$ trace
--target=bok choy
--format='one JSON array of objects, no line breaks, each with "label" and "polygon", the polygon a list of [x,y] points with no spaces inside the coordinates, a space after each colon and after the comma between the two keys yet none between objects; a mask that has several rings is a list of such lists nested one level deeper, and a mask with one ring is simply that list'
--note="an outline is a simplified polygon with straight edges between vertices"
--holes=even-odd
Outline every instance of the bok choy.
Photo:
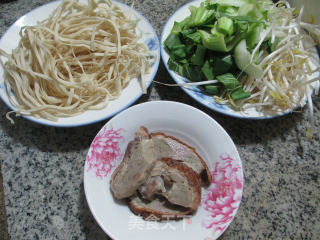
[{"label": "bok choy", "polygon": [[[223,93],[227,94],[228,90],[220,79],[224,79],[220,75],[227,74],[231,74],[234,82],[243,91],[242,86],[236,78],[242,71],[248,74],[255,73],[255,77],[262,74],[262,67],[251,62],[250,52],[257,43],[259,39],[259,35],[265,27],[265,22],[267,19],[263,5],[256,6],[253,0],[212,0],[203,2],[198,7],[190,6],[190,15],[180,22],[175,22],[171,32],[164,43],[165,46],[170,55],[169,68],[191,81],[203,81],[207,80],[218,79],[219,83],[206,86],[202,89],[210,94],[214,93],[216,94]],[[246,92],[246,94],[230,95],[233,100],[237,100],[249,97],[251,92]],[[235,48],[244,53],[245,55],[240,54],[235,54]],[[235,47],[242,42],[238,48]],[[244,50],[243,46],[249,48]]]}]

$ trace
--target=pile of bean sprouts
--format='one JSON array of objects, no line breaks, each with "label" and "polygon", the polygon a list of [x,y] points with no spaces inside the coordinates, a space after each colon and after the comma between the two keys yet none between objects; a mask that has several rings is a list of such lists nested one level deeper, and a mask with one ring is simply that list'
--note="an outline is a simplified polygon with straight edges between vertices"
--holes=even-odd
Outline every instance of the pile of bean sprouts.
[{"label": "pile of bean sprouts", "polygon": [[[317,82],[319,79],[319,58],[315,47],[316,41],[320,35],[320,26],[302,22],[303,7],[298,14],[298,12],[285,1],[279,1],[278,3],[269,5],[269,16],[270,21],[265,23],[267,26],[262,33],[258,44],[252,52],[252,57],[257,56],[255,60],[263,67],[263,78],[256,79],[247,75],[240,79],[246,91],[251,91],[251,97],[236,104],[243,110],[251,108],[255,108],[259,111],[272,114],[279,113],[289,110],[291,111],[298,107],[303,107],[308,101],[311,117],[313,116],[311,95],[314,90],[317,95],[319,88]],[[271,42],[278,38],[279,42],[273,52],[269,53],[261,47],[262,41],[271,36]],[[310,31],[306,33],[305,29]]]}]

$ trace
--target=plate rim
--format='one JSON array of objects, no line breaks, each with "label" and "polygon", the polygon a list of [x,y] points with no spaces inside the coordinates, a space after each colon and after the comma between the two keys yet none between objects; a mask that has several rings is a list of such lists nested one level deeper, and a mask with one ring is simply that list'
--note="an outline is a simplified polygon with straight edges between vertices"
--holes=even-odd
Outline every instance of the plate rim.
[{"label": "plate rim", "polygon": [[88,175],[86,165],[87,167],[87,157],[90,151],[92,144],[102,129],[106,128],[110,123],[112,126],[112,121],[117,121],[117,118],[121,118],[123,114],[125,114],[129,111],[135,111],[136,108],[142,108],[146,105],[161,104],[174,104],[178,106],[182,106],[190,110],[196,111],[204,117],[213,122],[223,134],[230,142],[232,147],[235,151],[235,160],[238,163],[241,170],[240,172],[242,185],[241,190],[241,194],[238,207],[235,210],[234,214],[231,220],[227,224],[224,230],[214,237],[214,239],[218,239],[229,227],[233,221],[237,214],[242,202],[244,191],[245,184],[244,179],[244,173],[243,164],[237,147],[231,137],[225,129],[216,120],[206,113],[197,108],[187,104],[175,101],[165,100],[158,100],[156,101],[151,101],[138,104],[130,107],[126,109],[117,115],[116,115],[103,125],[92,140],[87,152],[85,159],[84,167],[83,172],[83,184],[84,192],[88,207],[95,220],[95,221],[108,236],[115,240],[121,240],[118,238],[116,238],[112,231],[111,231],[100,222],[98,221],[99,217],[97,215],[97,211],[95,211],[93,205],[89,199],[88,192],[88,185],[87,181]]},{"label": "plate rim", "polygon": [[[200,101],[196,96],[183,87],[180,87],[187,95],[197,102],[201,104],[209,109],[229,117],[246,120],[264,120],[273,119],[285,116],[286,115],[294,113],[296,109],[302,109],[305,107],[298,106],[292,110],[287,110],[278,114],[274,115],[251,116],[249,116],[241,115],[241,112],[238,114],[231,112],[225,111],[219,108],[208,106],[204,101]],[[176,78],[173,71],[169,69],[168,65],[164,58],[164,55],[168,55],[166,52],[164,46],[163,48],[165,29],[169,27],[168,26],[169,22],[181,11],[181,9],[185,8],[193,4],[203,2],[203,0],[194,0],[192,1],[187,3],[183,5],[174,11],[174,12],[167,20],[163,28],[162,29],[160,37],[160,46],[161,58],[164,65],[167,71],[170,75],[173,80],[177,83],[179,83],[176,79]],[[320,53],[318,50],[317,58],[319,63],[320,63]],[[320,85],[320,81],[318,81],[314,84]],[[224,105],[227,106],[229,109],[229,105]],[[314,90],[313,88],[313,92],[314,94]],[[320,76],[320,71],[319,74]]]},{"label": "plate rim", "polygon": [[[77,127],[89,125],[111,118],[116,115],[120,112],[126,109],[136,102],[142,95],[144,95],[143,91],[140,92],[126,104],[124,106],[109,114],[92,120],[74,124],[75,123],[61,123],[41,118],[36,118],[32,116],[22,114],[19,116],[32,122],[38,124],[51,127],[68,128],[73,127]],[[139,11],[134,8],[132,8],[134,12],[138,17],[147,23],[150,27],[152,31],[152,36],[156,41],[158,45],[158,49],[156,50],[157,54],[154,64],[155,71],[150,75],[150,81],[146,85],[146,89],[148,90],[159,69],[161,51],[159,38],[153,26],[147,18]],[[41,8],[50,6],[51,5],[59,4],[62,0],[54,0],[56,1],[49,2],[35,8],[29,11],[25,14],[21,16],[12,24],[5,30],[0,39],[0,43],[3,39],[14,26],[16,26],[21,19],[33,13],[41,10]],[[0,97],[3,103],[8,107],[10,111],[14,111],[15,109],[10,103],[3,98],[2,94],[0,94]],[[118,5],[120,5],[127,8],[131,8],[130,6],[124,3],[114,0],[110,0]],[[51,13],[56,7],[51,7]],[[80,0],[80,2],[84,2],[84,0]],[[85,112],[90,111],[89,109]]]}]

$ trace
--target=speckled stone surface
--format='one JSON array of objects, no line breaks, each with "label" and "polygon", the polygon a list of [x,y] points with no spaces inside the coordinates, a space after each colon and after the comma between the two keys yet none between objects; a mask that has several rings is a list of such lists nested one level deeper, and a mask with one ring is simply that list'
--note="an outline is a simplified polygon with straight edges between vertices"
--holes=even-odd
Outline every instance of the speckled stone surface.
[{"label": "speckled stone surface", "polygon": [[3,240],[7,240],[8,238],[7,221],[5,206],[3,187],[3,181],[1,171],[1,163],[0,166],[0,239]]},{"label": "speckled stone surface", "polygon": [[[196,107],[207,113],[222,125],[235,142],[243,162],[245,181],[243,199],[237,216],[220,239],[320,239],[320,135],[320,97],[314,97],[315,120],[313,141],[309,142],[304,135],[308,121],[308,114],[307,110],[271,120],[259,121],[240,120],[224,116],[207,109],[190,98],[179,87],[175,89],[153,84],[146,95],[140,98],[137,103],[158,99],[179,101]],[[15,125],[11,125],[4,117],[8,109],[2,102],[0,108],[0,152],[8,227],[8,231],[11,239],[100,239],[109,239],[96,223],[91,214],[86,202],[83,187],[83,167],[87,151],[93,138],[106,121],[83,127],[64,129],[54,128],[38,125],[21,118],[16,119]],[[135,8],[148,18],[155,28],[159,36],[166,20],[176,9],[188,1],[168,0],[135,1]],[[36,7],[49,2],[49,0],[18,0],[5,3],[0,0],[0,35],[2,35],[11,24],[21,16]],[[173,82],[161,63],[155,79],[162,82]],[[4,226],[0,226],[2,232]]]}]

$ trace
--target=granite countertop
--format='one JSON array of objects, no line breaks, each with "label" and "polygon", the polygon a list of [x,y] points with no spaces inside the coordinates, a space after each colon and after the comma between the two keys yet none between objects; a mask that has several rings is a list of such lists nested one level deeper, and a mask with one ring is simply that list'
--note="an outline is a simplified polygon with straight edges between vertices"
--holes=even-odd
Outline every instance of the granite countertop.
[{"label": "granite countertop", "polygon": [[[220,239],[320,239],[320,143],[319,139],[320,125],[320,97],[314,97],[314,132],[313,141],[309,142],[305,136],[308,119],[307,109],[275,119],[259,121],[242,120],[228,117],[209,110],[193,100],[179,88],[171,89],[160,85],[152,84],[147,93],[139,99],[137,103],[154,100],[171,100],[189,104],[205,112],[221,124],[230,135],[237,146],[244,168],[244,189],[243,198],[238,212],[232,223]],[[12,126],[5,116],[9,109],[1,102],[0,107],[0,161],[2,169],[8,232],[11,239],[109,239],[95,221],[88,208],[83,189],[83,170],[86,153],[94,137],[107,120],[88,126],[73,128],[56,128],[39,125],[18,117]],[[166,20],[177,8],[189,1],[167,0],[135,0],[135,6],[153,25],[159,37]],[[21,16],[33,9],[50,1],[46,0],[18,0],[0,2],[0,37],[9,26]],[[173,82],[162,63],[154,80],[161,82]],[[0,221],[0,231],[5,231],[5,221]],[[132,1],[125,1],[128,5]]]}]

